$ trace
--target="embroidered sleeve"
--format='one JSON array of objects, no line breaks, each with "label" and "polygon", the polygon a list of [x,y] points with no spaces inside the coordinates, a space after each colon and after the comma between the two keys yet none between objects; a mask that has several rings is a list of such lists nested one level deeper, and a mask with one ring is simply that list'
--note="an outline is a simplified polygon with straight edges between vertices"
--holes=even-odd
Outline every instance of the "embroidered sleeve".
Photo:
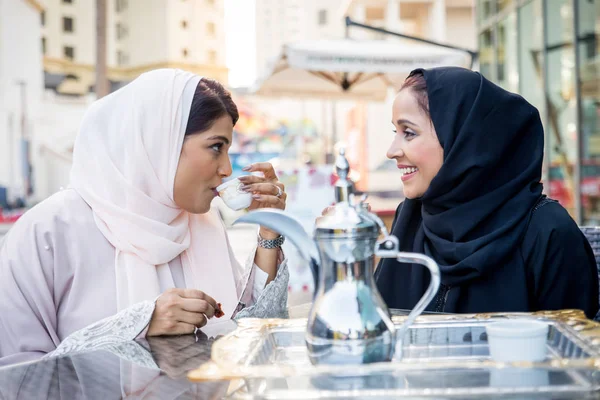
[{"label": "embroidered sleeve", "polygon": [[110,317],[105,318],[69,335],[66,339],[61,342],[57,349],[48,354],[43,358],[48,358],[57,357],[66,354],[71,354],[94,350],[107,349],[114,348],[125,342],[133,341],[143,332],[150,322],[155,306],[155,302],[151,301],[144,301],[131,306]]},{"label": "embroidered sleeve", "polygon": [[[267,284],[258,296],[255,302],[250,306],[241,310],[233,319],[248,318],[288,318],[287,306],[289,275],[287,260],[283,260],[278,267],[277,274],[274,280]],[[260,270],[257,268],[257,272]]]}]

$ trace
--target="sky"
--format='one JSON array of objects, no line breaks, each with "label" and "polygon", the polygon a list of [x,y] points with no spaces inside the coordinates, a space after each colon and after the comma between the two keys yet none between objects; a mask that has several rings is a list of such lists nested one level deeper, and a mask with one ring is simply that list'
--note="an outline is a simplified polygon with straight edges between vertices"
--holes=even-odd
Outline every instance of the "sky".
[{"label": "sky", "polygon": [[256,77],[256,60],[255,56],[256,52],[255,17],[255,0],[225,0],[225,20],[226,42],[226,65],[230,69],[229,78],[229,85],[233,87],[248,86],[252,84]]}]

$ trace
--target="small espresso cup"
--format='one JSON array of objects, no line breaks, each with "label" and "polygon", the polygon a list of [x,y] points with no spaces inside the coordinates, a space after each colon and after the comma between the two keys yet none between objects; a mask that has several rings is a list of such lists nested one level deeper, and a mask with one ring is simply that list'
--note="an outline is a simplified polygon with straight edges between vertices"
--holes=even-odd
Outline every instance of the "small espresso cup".
[{"label": "small espresso cup", "polygon": [[220,197],[229,208],[236,211],[248,208],[252,202],[252,194],[242,190],[243,183],[237,178],[236,178],[219,185],[216,189]]}]

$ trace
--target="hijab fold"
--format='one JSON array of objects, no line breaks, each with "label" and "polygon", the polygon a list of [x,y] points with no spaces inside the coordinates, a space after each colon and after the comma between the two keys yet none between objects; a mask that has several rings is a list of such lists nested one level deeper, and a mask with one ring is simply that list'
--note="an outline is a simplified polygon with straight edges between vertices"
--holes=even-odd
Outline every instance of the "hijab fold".
[{"label": "hijab fold", "polygon": [[125,87],[95,102],[86,113],[74,146],[71,185],[92,209],[96,224],[105,237],[115,248],[115,261],[118,311],[140,301],[155,299],[165,288],[174,287],[173,280],[168,263],[180,256],[186,287],[204,291],[222,303],[225,315],[233,315],[238,297],[223,224],[215,210],[201,215],[191,214],[177,207],[173,199],[173,187],[186,127],[194,94],[201,77],[181,70],[161,69],[143,74]]},{"label": "hijab fold", "polygon": [[[520,96],[506,91],[490,82],[477,72],[455,67],[445,67],[428,70],[418,69],[411,73],[422,73],[426,81],[430,115],[444,154],[443,165],[422,197],[418,199],[407,199],[399,206],[392,232],[400,241],[400,250],[425,254],[437,261],[442,273],[442,284],[449,286],[460,286],[487,276],[507,263],[513,262],[528,220],[529,213],[542,194],[541,174],[543,155],[543,130],[538,111]],[[391,307],[412,308],[422,295],[429,282],[428,273],[419,265],[401,265],[394,259],[383,259],[375,275],[380,292]]]}]

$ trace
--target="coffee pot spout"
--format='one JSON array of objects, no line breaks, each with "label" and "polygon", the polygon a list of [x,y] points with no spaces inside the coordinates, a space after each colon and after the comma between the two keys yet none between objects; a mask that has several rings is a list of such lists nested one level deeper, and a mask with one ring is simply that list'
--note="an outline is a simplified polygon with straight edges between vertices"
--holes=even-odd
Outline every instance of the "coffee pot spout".
[{"label": "coffee pot spout", "polygon": [[236,220],[233,224],[244,223],[249,223],[261,225],[278,233],[285,237],[296,246],[300,254],[309,264],[314,279],[315,291],[318,284],[320,259],[318,249],[314,241],[306,232],[298,220],[280,210],[274,209],[261,209],[252,211]]}]

